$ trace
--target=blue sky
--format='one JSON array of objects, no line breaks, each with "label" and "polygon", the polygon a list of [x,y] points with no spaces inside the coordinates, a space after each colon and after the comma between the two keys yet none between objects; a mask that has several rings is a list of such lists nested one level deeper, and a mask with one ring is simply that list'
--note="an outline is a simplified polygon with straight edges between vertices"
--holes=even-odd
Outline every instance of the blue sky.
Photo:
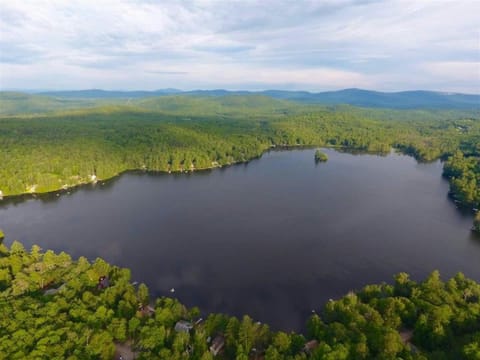
[{"label": "blue sky", "polygon": [[259,90],[277,89],[320,91],[354,87],[390,91],[422,89],[456,92],[480,93],[480,0],[434,1],[386,0],[250,1],[231,1],[75,0],[61,1],[0,1],[0,88],[5,89],[156,89],[170,87],[184,89],[215,88]]}]

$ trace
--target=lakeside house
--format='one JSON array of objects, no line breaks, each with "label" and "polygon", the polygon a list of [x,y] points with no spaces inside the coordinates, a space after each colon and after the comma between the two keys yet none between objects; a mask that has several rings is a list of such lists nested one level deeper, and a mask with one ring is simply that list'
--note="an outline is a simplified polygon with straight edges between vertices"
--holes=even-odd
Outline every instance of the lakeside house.
[{"label": "lakeside house", "polygon": [[209,347],[211,353],[215,356],[219,354],[223,349],[225,344],[225,340],[223,335],[217,335],[213,340],[211,345],[210,348]]},{"label": "lakeside house", "polygon": [[109,280],[107,276],[101,276],[98,281],[98,286],[97,284],[98,289],[104,289],[110,286],[109,281]]},{"label": "lakeside house", "polygon": [[305,353],[310,354],[313,350],[317,348],[319,344],[317,340],[311,340],[306,343],[305,344],[303,349]]},{"label": "lakeside house", "polygon": [[154,312],[155,314],[155,310],[152,306],[148,305],[139,304],[139,310],[143,317],[144,316],[153,316]]},{"label": "lakeside house", "polygon": [[65,288],[66,284],[64,282],[63,284],[56,288],[52,288],[45,290],[43,294],[46,296],[50,295],[54,295],[61,290]]},{"label": "lakeside house", "polygon": [[180,332],[189,333],[193,328],[192,322],[191,324],[190,322],[183,320],[181,320],[176,323],[174,328],[176,332]]}]

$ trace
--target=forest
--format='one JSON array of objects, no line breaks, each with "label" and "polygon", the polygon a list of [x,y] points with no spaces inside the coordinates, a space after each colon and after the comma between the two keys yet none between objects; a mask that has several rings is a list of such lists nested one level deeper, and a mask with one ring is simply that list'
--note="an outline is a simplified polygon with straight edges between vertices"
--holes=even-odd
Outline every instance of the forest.
[{"label": "forest", "polygon": [[450,179],[451,191],[454,198],[464,204],[477,208],[480,203],[480,158],[477,156],[465,156],[463,152],[457,150],[453,155],[448,158],[444,165],[444,175]]},{"label": "forest", "polygon": [[59,99],[39,96],[3,93],[0,99],[13,115],[0,115],[0,190],[3,197],[28,193],[40,193],[63,190],[73,186],[105,180],[129,170],[184,172],[224,166],[251,160],[273,147],[323,146],[388,154],[392,148],[415,157],[419,161],[446,160],[444,175],[450,180],[452,197],[467,207],[479,209],[480,189],[480,113],[476,110],[400,110],[359,108],[346,105],[324,106],[302,104],[261,95],[196,96],[178,95],[124,100],[120,99],[92,100]]},{"label": "forest", "polygon": [[444,283],[436,270],[421,282],[413,282],[406,273],[397,274],[390,284],[369,285],[356,292],[351,292],[339,299],[329,301],[320,312],[313,314],[306,322],[304,334],[276,331],[246,315],[240,319],[222,314],[202,314],[199,308],[187,308],[175,299],[164,297],[155,299],[150,296],[147,286],[131,281],[129,270],[111,265],[99,258],[91,262],[84,257],[74,260],[64,252],[57,254],[50,250],[44,251],[34,244],[28,251],[20,242],[14,241],[9,248],[0,243],[0,359],[111,359],[126,349],[138,359],[331,359],[480,359],[480,285],[459,273]]}]

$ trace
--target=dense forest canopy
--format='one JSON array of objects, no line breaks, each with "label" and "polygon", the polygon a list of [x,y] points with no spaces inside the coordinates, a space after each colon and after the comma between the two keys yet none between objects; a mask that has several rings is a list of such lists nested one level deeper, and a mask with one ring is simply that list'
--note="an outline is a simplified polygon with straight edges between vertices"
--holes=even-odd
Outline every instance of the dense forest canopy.
[{"label": "dense forest canopy", "polygon": [[267,324],[259,323],[247,316],[240,319],[221,314],[208,314],[202,322],[199,308],[188,309],[173,298],[150,299],[147,285],[131,283],[129,270],[113,266],[100,259],[91,262],[82,257],[74,261],[67,253],[56,254],[50,250],[43,252],[36,244],[28,251],[20,242],[13,242],[9,249],[0,243],[0,359],[111,359],[126,349],[140,359],[299,359],[473,359],[480,358],[480,284],[459,274],[444,283],[436,270],[422,283],[413,282],[405,272],[395,276],[393,284],[369,285],[356,293],[352,292],[338,300],[328,302],[320,312],[312,315],[307,322],[305,335],[271,330]]},{"label": "dense forest canopy", "polygon": [[47,96],[29,94],[17,92],[0,92],[0,115],[30,114],[50,112],[54,111],[79,108],[89,108],[100,105],[101,101],[94,99],[77,99],[59,98]]}]

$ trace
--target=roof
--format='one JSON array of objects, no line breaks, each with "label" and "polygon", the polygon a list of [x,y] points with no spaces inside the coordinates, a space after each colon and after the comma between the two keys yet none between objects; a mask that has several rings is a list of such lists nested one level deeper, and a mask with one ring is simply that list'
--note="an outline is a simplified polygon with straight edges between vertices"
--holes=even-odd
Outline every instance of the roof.
[{"label": "roof", "polygon": [[318,345],[319,344],[317,340],[310,340],[305,344],[304,349],[306,351],[310,351],[316,348]]},{"label": "roof", "polygon": [[101,288],[106,288],[110,286],[109,280],[107,276],[101,276],[99,279],[98,283],[98,287]]},{"label": "roof", "polygon": [[222,346],[224,344],[225,340],[223,336],[222,335],[217,335],[213,340],[212,342],[212,346]]},{"label": "roof", "polygon": [[175,331],[180,332],[189,332],[193,327],[193,326],[190,322],[183,320],[179,320],[175,325]]},{"label": "roof", "polygon": [[212,355],[216,355],[223,349],[225,341],[224,337],[222,335],[218,335],[213,339],[212,344],[209,349],[214,354]]},{"label": "roof", "polygon": [[65,283],[63,283],[63,284],[56,288],[51,288],[44,291],[44,295],[53,295],[57,293],[59,291],[65,288]]},{"label": "roof", "polygon": [[413,335],[413,330],[404,330],[400,332],[400,336],[401,338],[403,343],[405,344],[409,343],[412,339]]},{"label": "roof", "polygon": [[49,289],[45,291],[44,294],[45,295],[53,295],[57,293],[58,291],[58,289]]}]

